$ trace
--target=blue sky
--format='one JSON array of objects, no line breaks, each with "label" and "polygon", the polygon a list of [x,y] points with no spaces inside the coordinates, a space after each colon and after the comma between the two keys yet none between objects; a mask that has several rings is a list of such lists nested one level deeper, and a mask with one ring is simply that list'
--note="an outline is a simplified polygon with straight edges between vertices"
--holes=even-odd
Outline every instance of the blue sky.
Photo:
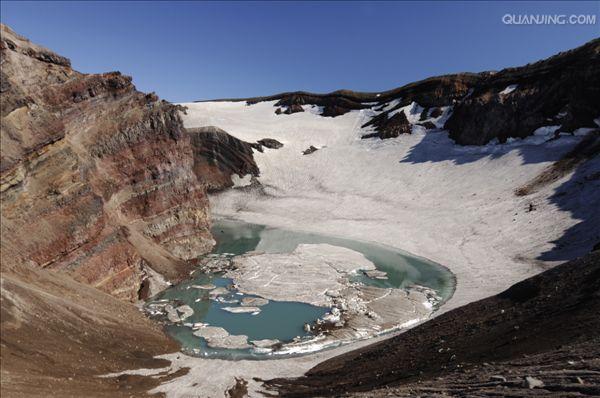
[{"label": "blue sky", "polygon": [[[294,90],[326,92],[344,88],[362,91],[377,91],[389,89],[430,76],[463,71],[475,72],[525,64],[580,45],[600,35],[600,2],[358,2],[156,2],[19,2],[1,1],[1,20],[19,33],[71,59],[74,68],[82,72],[93,73],[117,70],[132,76],[141,91],[155,91],[163,98],[176,102],[215,98],[256,96]],[[547,25],[519,26],[502,24],[502,15],[509,14],[596,14],[597,25]]]}]

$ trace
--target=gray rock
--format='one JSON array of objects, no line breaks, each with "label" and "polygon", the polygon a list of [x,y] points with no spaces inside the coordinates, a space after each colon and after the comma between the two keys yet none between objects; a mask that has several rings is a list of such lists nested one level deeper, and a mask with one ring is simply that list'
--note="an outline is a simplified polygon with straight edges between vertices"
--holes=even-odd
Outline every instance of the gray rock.
[{"label": "gray rock", "polygon": [[241,305],[247,307],[259,307],[265,305],[269,303],[269,300],[259,297],[244,297],[241,301]]},{"label": "gray rock", "polygon": [[528,388],[531,389],[544,387],[544,383],[539,379],[529,376],[528,375],[525,379],[525,382]]},{"label": "gray rock", "polygon": [[181,313],[181,315],[179,317],[181,321],[182,321],[194,314],[194,310],[188,305],[182,305],[176,308],[177,312]]},{"label": "gray rock", "polygon": [[315,147],[311,145],[311,146],[302,152],[304,156],[305,155],[308,155],[313,153],[319,149]]},{"label": "gray rock", "polygon": [[167,320],[168,318],[169,322],[176,323],[180,322],[181,320],[179,315],[175,309],[172,305],[166,305],[165,307],[165,311],[167,315]]},{"label": "gray rock", "polygon": [[283,145],[282,143],[274,139],[268,138],[263,138],[265,139],[258,140],[257,143],[267,148],[274,149],[278,149],[284,146]]}]

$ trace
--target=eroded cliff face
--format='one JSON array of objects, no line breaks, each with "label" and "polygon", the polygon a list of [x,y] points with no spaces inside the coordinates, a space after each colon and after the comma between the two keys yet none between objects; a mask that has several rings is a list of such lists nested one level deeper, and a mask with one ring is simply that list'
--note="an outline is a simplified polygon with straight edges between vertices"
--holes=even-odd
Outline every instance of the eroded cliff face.
[{"label": "eroded cliff face", "polygon": [[262,146],[259,142],[251,144],[233,137],[220,128],[213,126],[186,129],[190,136],[195,155],[194,160],[194,170],[200,181],[207,186],[208,191],[218,191],[235,185],[231,177],[235,175],[242,177],[248,174],[256,178],[259,174],[259,170],[253,158],[253,148],[262,151]]},{"label": "eroded cliff face", "polygon": [[[261,145],[242,142],[221,131],[215,146],[211,136],[186,132],[179,115],[185,109],[160,100],[155,95],[137,92],[130,78],[117,72],[84,75],[72,69],[69,60],[33,43],[1,24],[1,187],[2,379],[2,395],[81,396],[93,391],[98,396],[138,395],[172,375],[156,379],[100,379],[97,375],[130,368],[166,366],[166,361],[152,359],[157,354],[176,351],[178,346],[129,303],[156,291],[163,277],[174,282],[188,275],[197,257],[210,251],[214,243],[210,231],[209,208],[206,192],[211,187],[225,188],[233,173],[259,175],[251,153]],[[210,164],[208,169],[196,166],[203,163]]]},{"label": "eroded cliff face", "polygon": [[208,203],[205,186],[199,183],[193,169],[194,154],[189,135],[183,129],[178,107],[137,91],[128,77],[116,72],[94,75],[85,75],[72,70],[68,60],[38,46],[2,26],[2,240],[3,268],[21,265],[32,265],[66,272],[76,279],[123,299],[135,301],[147,266],[173,280],[186,273],[186,261],[209,251],[213,244],[209,229]]}]

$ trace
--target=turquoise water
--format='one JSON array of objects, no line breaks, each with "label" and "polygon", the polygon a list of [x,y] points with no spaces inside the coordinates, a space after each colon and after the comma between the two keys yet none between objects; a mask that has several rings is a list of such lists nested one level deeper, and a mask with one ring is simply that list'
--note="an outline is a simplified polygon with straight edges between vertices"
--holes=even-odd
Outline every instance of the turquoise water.
[{"label": "turquoise water", "polygon": [[[181,283],[164,291],[151,299],[148,304],[160,302],[165,299],[172,303],[189,305],[194,311],[193,315],[185,319],[182,323],[195,323],[200,322],[224,328],[232,335],[248,335],[248,341],[267,339],[276,339],[286,343],[297,337],[312,337],[303,328],[305,323],[311,323],[325,314],[329,309],[296,302],[272,301],[260,307],[261,311],[255,315],[248,313],[230,313],[221,308],[226,307],[236,307],[240,303],[231,303],[226,301],[239,300],[244,297],[258,297],[253,295],[241,294],[235,289],[231,287],[232,280],[216,275],[210,275],[200,274],[192,280]],[[183,350],[189,354],[234,359],[244,358],[255,355],[249,350],[237,350],[208,347],[203,338],[194,336],[191,328],[182,324],[169,324],[166,331],[182,344]],[[209,290],[192,288],[191,285],[210,284],[220,287],[228,288],[231,293],[221,296],[226,302],[218,302],[209,298]]]},{"label": "turquoise water", "polygon": [[[212,253],[229,256],[238,255],[251,251],[259,251],[269,253],[288,253],[294,250],[298,244],[329,244],[348,248],[360,252],[376,265],[377,269],[387,272],[388,279],[383,280],[370,278],[363,274],[357,275],[354,280],[362,283],[384,287],[403,288],[416,284],[434,289],[440,297],[440,304],[450,297],[454,289],[454,277],[447,269],[427,260],[381,245],[315,234],[291,231],[231,220],[215,220],[212,231],[217,243]],[[304,330],[305,323],[311,324],[326,313],[327,309],[302,303],[269,301],[258,314],[227,312],[221,308],[240,305],[226,301],[238,301],[244,297],[255,297],[250,295],[241,295],[232,285],[232,281],[218,274],[206,274],[195,272],[192,279],[167,289],[149,300],[147,304],[167,301],[175,306],[188,304],[195,312],[182,323],[203,323],[224,328],[232,335],[247,335],[249,340],[276,339],[286,343],[296,339],[308,339],[313,336]],[[205,339],[193,335],[193,329],[182,324],[167,324],[166,331],[182,344],[182,350],[187,354],[232,359],[260,359],[268,356],[250,349],[238,350],[207,347]],[[210,284],[230,290],[222,298],[224,302],[209,299],[209,290],[197,289],[190,286]]]},{"label": "turquoise water", "polygon": [[254,250],[269,253],[288,253],[292,251],[300,244],[320,244],[324,243],[347,248],[361,253],[375,265],[379,270],[387,272],[387,280],[373,279],[358,275],[357,279],[367,284],[383,287],[404,288],[415,284],[431,288],[442,298],[441,303],[450,298],[454,291],[455,283],[453,274],[445,268],[426,259],[420,258],[403,251],[383,245],[317,234],[292,231],[232,220],[222,220],[215,221],[212,232],[217,244],[214,249],[213,253],[223,253],[240,254]]}]

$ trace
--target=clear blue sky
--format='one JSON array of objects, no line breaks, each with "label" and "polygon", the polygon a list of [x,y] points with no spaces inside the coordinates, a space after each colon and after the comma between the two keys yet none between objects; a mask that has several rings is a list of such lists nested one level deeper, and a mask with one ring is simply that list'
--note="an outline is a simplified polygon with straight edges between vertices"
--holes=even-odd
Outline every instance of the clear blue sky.
[{"label": "clear blue sky", "polygon": [[[600,2],[378,2],[144,2],[1,2],[1,20],[19,33],[71,59],[74,68],[83,72],[101,72],[117,70],[132,76],[138,88],[144,91],[155,91],[163,98],[176,102],[215,98],[257,96],[292,90],[326,92],[342,88],[364,91],[378,91],[392,88],[430,76],[455,72],[491,70],[528,63],[580,45],[600,35]],[[502,16],[508,14],[596,14],[597,25],[510,26],[502,23]]]}]

